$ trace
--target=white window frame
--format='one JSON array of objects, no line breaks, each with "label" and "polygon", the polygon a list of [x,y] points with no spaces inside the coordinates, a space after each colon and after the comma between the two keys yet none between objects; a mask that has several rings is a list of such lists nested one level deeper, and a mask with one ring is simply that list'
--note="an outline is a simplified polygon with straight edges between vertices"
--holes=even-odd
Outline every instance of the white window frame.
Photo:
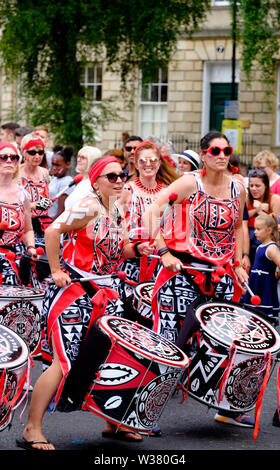
[{"label": "white window frame", "polygon": [[226,5],[229,6],[230,2],[229,0],[212,0],[211,2],[212,6],[222,6]]},{"label": "white window frame", "polygon": [[[158,82],[152,82],[147,84],[148,94],[148,101],[142,99],[142,71],[140,78],[140,87],[139,94],[140,98],[139,107],[139,122],[138,129],[139,135],[141,135],[142,127],[144,123],[152,125],[158,123],[159,125],[164,124],[167,128],[168,120],[156,121],[152,120],[148,121],[143,121],[142,117],[143,115],[143,107],[148,105],[154,107],[162,108],[168,106],[168,78],[167,83],[161,82],[162,74],[162,70],[160,67],[158,70]],[[152,87],[157,85],[158,89],[158,101],[152,101]],[[162,91],[163,87],[167,88],[167,101],[162,101]],[[152,131],[148,135],[153,135]],[[159,137],[166,137],[164,136],[156,136]],[[167,72],[168,75],[168,69]]]},{"label": "white window frame", "polygon": [[[102,74],[102,80],[103,78],[103,69],[102,64],[88,64],[84,67],[83,74],[83,80],[81,84],[85,89],[92,87],[93,89],[93,99],[89,101],[99,104],[102,100],[103,82],[103,81],[99,82],[97,81],[97,77],[98,73],[96,69],[101,68]],[[88,78],[89,72],[89,68],[93,68],[94,70],[94,74],[93,72],[94,77],[93,81],[89,81]],[[96,99],[97,91],[97,87],[101,87],[101,99]]]}]

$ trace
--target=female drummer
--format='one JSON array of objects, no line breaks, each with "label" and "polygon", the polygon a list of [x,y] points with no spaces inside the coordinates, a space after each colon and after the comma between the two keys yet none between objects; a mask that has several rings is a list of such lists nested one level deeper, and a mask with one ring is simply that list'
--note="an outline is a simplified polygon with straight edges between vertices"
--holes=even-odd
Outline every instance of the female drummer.
[{"label": "female drummer", "polygon": [[268,176],[264,170],[256,168],[249,172],[249,179],[247,201],[248,213],[249,217],[248,221],[250,241],[250,257],[251,265],[253,264],[255,255],[256,249],[260,242],[255,235],[255,220],[258,215],[265,214],[269,214],[273,213],[277,220],[280,213],[280,196],[271,192]]},{"label": "female drummer", "polygon": [[[133,181],[126,184],[121,198],[120,203],[124,205],[126,213],[129,239],[135,243],[137,248],[138,244],[149,239],[149,235],[143,223],[142,216],[145,211],[156,199],[172,181],[178,179],[178,176],[173,168],[167,160],[163,158],[159,149],[155,143],[148,141],[143,141],[135,150],[134,156],[135,160],[135,167],[137,175]],[[158,261],[157,259],[150,260],[145,256],[140,259],[136,258],[125,260],[120,268],[127,273],[127,280],[135,283],[148,281],[154,278]],[[126,289],[127,298],[131,298],[132,290],[128,283]]]},{"label": "female drummer", "polygon": [[29,199],[27,194],[18,184],[19,161],[20,157],[15,146],[7,142],[0,142],[0,209],[1,213],[0,238],[0,280],[1,284],[17,285],[21,283],[18,272],[20,259],[23,252],[26,249],[32,259],[36,260],[40,257],[36,254],[34,235],[31,222],[31,212]]},{"label": "female drummer", "polygon": [[[44,142],[35,131],[23,137],[21,144],[21,153],[23,157],[23,161],[19,171],[20,183],[29,195],[31,202],[31,207],[32,223],[35,236],[35,246],[45,248],[45,228],[50,224],[51,220],[48,215],[48,209],[52,203],[49,197],[49,173],[46,167],[46,163],[45,146]],[[34,286],[40,288],[43,280],[48,276],[49,272],[46,263],[40,262],[32,266],[31,275],[32,273],[32,282]],[[30,265],[28,257],[22,261],[24,282],[27,285],[30,281],[30,272],[29,274]]]},{"label": "female drummer", "polygon": [[[156,242],[158,253],[161,259],[162,266],[157,276],[153,296],[152,307],[155,318],[154,330],[175,342],[178,337],[184,317],[188,322],[188,306],[201,295],[214,296],[230,300],[237,300],[242,292],[242,284],[248,280],[248,276],[241,263],[242,259],[243,233],[242,226],[243,212],[246,195],[243,183],[228,174],[227,169],[232,150],[226,136],[216,131],[211,131],[201,139],[200,157],[203,163],[203,169],[183,176],[168,187],[164,193],[157,198],[143,216],[151,237],[158,232]],[[200,268],[207,268],[222,264],[227,272],[221,279],[214,273],[210,276],[199,270],[195,271],[182,269],[181,265],[191,265]],[[177,198],[172,208],[172,216],[166,218],[164,237],[158,229],[159,220],[170,199],[172,193],[176,194]],[[220,421],[226,421],[243,426],[254,425],[248,417],[233,414],[229,417],[219,415],[215,417]],[[240,262],[238,266],[233,266],[232,261]]]},{"label": "female drummer", "polygon": [[[23,439],[17,443],[26,448],[51,450],[55,447],[47,442],[42,432],[42,421],[44,412],[55,395],[54,404],[58,403],[66,376],[77,358],[80,346],[91,324],[102,311],[101,303],[107,304],[106,313],[116,314],[122,310],[121,300],[116,298],[117,281],[112,274],[117,271],[120,257],[134,257],[133,244],[126,239],[121,215],[115,202],[121,195],[127,176],[115,157],[102,157],[93,164],[89,174],[94,193],[80,201],[72,208],[64,212],[46,231],[46,248],[54,283],[48,286],[43,304],[44,328],[44,337],[42,341],[42,354],[46,369],[36,383],[32,395],[28,423],[23,432]],[[64,260],[60,265],[59,252],[60,235],[67,232],[72,236],[72,249],[68,246],[67,253],[63,252]],[[84,289],[84,283],[71,282],[71,278],[89,277],[95,274],[95,281]],[[106,422],[105,434],[116,437],[116,425]],[[129,432],[120,433],[125,440],[142,440],[140,435]],[[146,243],[138,245],[138,250],[141,254]],[[99,297],[95,296],[97,289]]]}]

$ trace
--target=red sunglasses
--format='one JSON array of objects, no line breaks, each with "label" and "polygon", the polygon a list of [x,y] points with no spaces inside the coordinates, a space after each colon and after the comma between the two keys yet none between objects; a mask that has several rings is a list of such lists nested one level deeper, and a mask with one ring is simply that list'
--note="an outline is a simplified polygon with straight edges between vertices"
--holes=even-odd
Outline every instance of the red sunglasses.
[{"label": "red sunglasses", "polygon": [[207,149],[203,149],[203,152],[208,152],[213,156],[215,157],[220,155],[221,152],[223,152],[225,156],[231,156],[233,152],[233,148],[231,146],[227,146],[223,148],[223,149],[217,146],[213,146]]}]

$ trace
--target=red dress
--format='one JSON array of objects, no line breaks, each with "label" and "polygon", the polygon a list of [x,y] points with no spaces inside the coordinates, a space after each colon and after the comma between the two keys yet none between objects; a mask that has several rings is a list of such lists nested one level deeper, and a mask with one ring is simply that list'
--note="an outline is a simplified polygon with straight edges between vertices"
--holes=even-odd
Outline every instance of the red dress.
[{"label": "red dress", "polygon": [[[71,278],[88,277],[96,273],[94,283],[89,281],[94,291],[93,295],[86,292],[84,283],[75,282],[63,288],[56,287],[54,283],[50,283],[46,289],[42,311],[44,326],[42,341],[42,355],[44,366],[48,367],[52,360],[52,349],[50,343],[50,337],[55,345],[58,354],[64,377],[56,396],[57,403],[64,383],[65,378],[71,367],[72,362],[77,358],[81,344],[94,317],[104,313],[118,315],[123,315],[122,302],[119,295],[120,289],[120,280],[114,275],[121,257],[124,245],[124,233],[122,221],[117,210],[114,218],[107,216],[101,204],[98,217],[84,229],[73,232],[63,252],[62,268],[67,270]],[[79,206],[86,205],[92,197],[83,199]],[[74,217],[76,205],[72,211]],[[71,217],[71,209],[68,213]],[[104,278],[104,274],[109,275]]]},{"label": "red dress", "polygon": [[23,242],[25,217],[24,210],[24,200],[25,196],[23,191],[20,189],[20,202],[14,203],[0,202],[0,218],[1,222],[5,221],[8,225],[4,232],[0,231],[0,283],[3,284],[16,285],[21,283],[18,276],[18,271],[20,258],[24,250]]},{"label": "red dress", "polygon": [[239,189],[237,180],[231,179],[231,198],[225,199],[214,198],[205,193],[199,173],[193,173],[197,183],[197,190],[180,205],[175,204],[172,215],[165,225],[164,237],[167,245],[172,254],[181,260],[186,264],[195,265],[199,264],[209,268],[213,265],[223,265],[226,269],[226,274],[219,280],[214,273],[212,274],[210,290],[206,286],[206,275],[200,271],[189,271],[187,278],[182,274],[169,271],[162,267],[158,274],[153,294],[152,307],[154,315],[154,330],[163,335],[172,341],[176,340],[182,322],[186,314],[189,305],[201,294],[205,293],[229,300],[233,298],[234,292],[234,276],[229,261],[233,258],[235,249],[235,227],[239,217]]}]

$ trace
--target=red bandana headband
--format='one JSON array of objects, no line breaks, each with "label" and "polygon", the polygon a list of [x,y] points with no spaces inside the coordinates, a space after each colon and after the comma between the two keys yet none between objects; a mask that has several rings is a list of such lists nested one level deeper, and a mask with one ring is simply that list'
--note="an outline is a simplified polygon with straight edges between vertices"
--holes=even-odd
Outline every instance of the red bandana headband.
[{"label": "red bandana headband", "polygon": [[150,141],[146,140],[146,141],[141,142],[137,147],[134,152],[134,156],[136,156],[137,152],[144,146],[146,145],[150,145],[152,146],[160,152],[160,151],[157,145],[154,143]]},{"label": "red bandana headband", "polygon": [[98,177],[106,166],[110,163],[119,163],[118,159],[116,157],[112,156],[102,158],[92,165],[92,166],[89,172],[89,177],[91,184],[95,183]]},{"label": "red bandana headband", "polygon": [[9,148],[11,149],[18,154],[18,151],[16,147],[12,144],[8,142],[1,142],[0,145],[0,151],[4,149],[5,148]]},{"label": "red bandana headband", "polygon": [[22,147],[22,152],[31,148],[37,146],[41,145],[44,149],[45,147],[45,145],[43,141],[39,136],[37,139],[33,139],[27,142],[23,148]]}]

